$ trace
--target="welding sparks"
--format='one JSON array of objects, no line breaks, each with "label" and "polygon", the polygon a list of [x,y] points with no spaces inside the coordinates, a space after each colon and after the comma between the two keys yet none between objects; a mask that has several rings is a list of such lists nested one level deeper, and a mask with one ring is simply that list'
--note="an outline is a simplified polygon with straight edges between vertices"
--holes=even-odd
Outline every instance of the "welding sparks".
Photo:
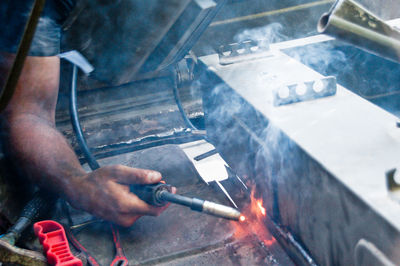
[{"label": "welding sparks", "polygon": [[262,206],[262,202],[260,199],[258,202],[257,200],[257,205],[262,215],[265,216],[266,214],[266,209]]},{"label": "welding sparks", "polygon": [[235,227],[235,238],[240,239],[244,238],[250,235],[255,237],[265,246],[272,246],[276,244],[276,240],[270,233],[266,227],[265,222],[266,217],[267,219],[267,212],[264,206],[264,202],[262,198],[255,197],[255,189],[253,189],[250,196],[250,201],[249,205],[244,208],[242,214],[239,218],[239,223],[235,222],[231,224]]},{"label": "welding sparks", "polygon": [[271,236],[271,238],[269,239],[264,239],[263,241],[264,245],[269,246],[271,246],[275,244],[276,243],[276,239]]}]

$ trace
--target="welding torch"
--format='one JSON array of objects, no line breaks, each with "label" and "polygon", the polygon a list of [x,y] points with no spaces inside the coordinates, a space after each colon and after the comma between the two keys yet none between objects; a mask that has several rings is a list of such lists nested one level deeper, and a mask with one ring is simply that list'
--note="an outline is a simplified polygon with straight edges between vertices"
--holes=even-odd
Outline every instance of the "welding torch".
[{"label": "welding torch", "polygon": [[192,198],[172,193],[172,186],[168,184],[160,183],[150,185],[130,185],[130,191],[137,195],[141,199],[147,203],[151,205],[160,207],[165,206],[168,202],[173,203],[189,207],[193,210],[226,219],[238,221],[240,219],[241,213],[237,210],[231,207],[208,201],[196,198]]}]

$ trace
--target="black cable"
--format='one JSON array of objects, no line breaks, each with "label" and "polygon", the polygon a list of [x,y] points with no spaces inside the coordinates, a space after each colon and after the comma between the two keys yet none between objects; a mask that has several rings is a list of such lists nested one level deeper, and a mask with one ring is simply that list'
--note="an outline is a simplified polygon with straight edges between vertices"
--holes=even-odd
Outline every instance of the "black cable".
[{"label": "black cable", "polygon": [[88,148],[86,140],[81,127],[78,113],[77,102],[77,75],[78,69],[76,65],[73,65],[73,70],[72,75],[71,86],[70,103],[69,105],[71,122],[80,148],[88,164],[92,170],[95,170],[101,167]]},{"label": "black cable", "polygon": [[174,81],[173,92],[175,101],[183,119],[186,126],[187,127],[192,130],[198,130],[192,123],[188,117],[182,105],[179,95],[177,82],[177,78],[175,78]]}]

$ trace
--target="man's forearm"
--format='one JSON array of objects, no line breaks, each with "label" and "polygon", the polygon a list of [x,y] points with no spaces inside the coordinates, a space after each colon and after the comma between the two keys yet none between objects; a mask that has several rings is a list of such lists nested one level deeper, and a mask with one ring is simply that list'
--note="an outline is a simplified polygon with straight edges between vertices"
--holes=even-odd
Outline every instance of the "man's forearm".
[{"label": "man's forearm", "polygon": [[[2,130],[3,142],[7,155],[11,157],[17,169],[25,176],[35,183],[56,193],[70,202],[74,207],[82,209],[104,219],[126,226],[130,226],[142,215],[157,215],[164,209],[148,205],[129,190],[129,184],[150,184],[160,182],[161,174],[154,171],[127,167],[120,165],[106,166],[89,173],[84,172],[74,152],[64,137],[55,127],[55,110],[58,92],[59,68],[59,57],[27,57],[15,92],[8,106],[2,116],[3,126]],[[0,76],[2,71],[0,66]]]},{"label": "man's forearm", "polygon": [[4,121],[6,152],[13,160],[18,171],[38,185],[52,190],[65,197],[70,197],[74,192],[70,190],[75,187],[74,183],[78,182],[86,173],[81,166],[74,152],[64,137],[55,127],[52,123],[43,118],[29,114],[19,114],[17,115],[5,115]]},{"label": "man's forearm", "polygon": [[142,201],[135,195],[131,193],[126,185],[133,184],[149,184],[158,182],[162,179],[160,173],[148,170],[132,168],[119,165],[107,166],[90,173],[86,173],[80,164],[74,152],[61,133],[48,120],[29,114],[20,114],[16,116],[5,116],[6,150],[16,164],[15,165],[23,175],[27,177],[35,183],[56,193],[67,200],[75,207],[92,213],[97,216],[124,226],[130,226],[142,215],[157,215],[165,209],[151,206]]}]

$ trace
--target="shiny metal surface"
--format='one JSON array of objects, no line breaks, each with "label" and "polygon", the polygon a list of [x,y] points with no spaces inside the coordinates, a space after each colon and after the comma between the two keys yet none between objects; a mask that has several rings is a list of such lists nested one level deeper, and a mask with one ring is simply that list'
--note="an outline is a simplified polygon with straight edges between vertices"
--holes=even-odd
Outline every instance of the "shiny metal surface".
[{"label": "shiny metal surface", "polygon": [[351,0],[338,0],[328,13],[323,14],[318,23],[318,31],[325,34],[336,37],[336,39],[345,41],[369,52],[396,62],[400,62],[400,32],[387,24],[381,19],[355,1]]},{"label": "shiny metal surface", "polygon": [[289,230],[311,255],[318,265],[354,265],[355,247],[361,239],[368,239],[391,261],[398,264],[400,260],[398,249],[400,241],[400,204],[388,194],[385,172],[397,166],[400,155],[400,132],[396,125],[397,118],[339,85],[336,95],[317,100],[276,107],[271,98],[272,90],[286,79],[300,78],[307,79],[322,77],[318,73],[280,52],[271,57],[223,66],[218,63],[218,55],[212,55],[201,58],[205,72],[203,86],[207,129],[210,140],[228,163],[241,176],[246,176],[257,184],[257,190],[266,204],[268,214],[281,226]]},{"label": "shiny metal surface", "polygon": [[240,217],[241,213],[237,210],[231,207],[230,207],[212,202],[208,201],[204,201],[203,205],[203,209],[202,212],[226,219],[234,220],[238,221]]}]

